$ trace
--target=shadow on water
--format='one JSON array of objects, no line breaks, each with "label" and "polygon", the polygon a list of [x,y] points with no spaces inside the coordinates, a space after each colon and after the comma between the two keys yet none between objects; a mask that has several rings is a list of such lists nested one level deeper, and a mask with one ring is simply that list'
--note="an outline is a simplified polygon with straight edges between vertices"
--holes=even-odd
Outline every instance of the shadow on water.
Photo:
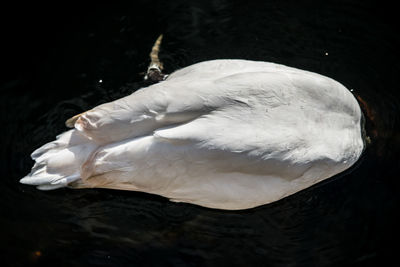
[{"label": "shadow on water", "polygon": [[[390,17],[383,19],[388,9],[372,2],[344,1],[314,3],[310,0],[300,3],[288,1],[252,2],[201,1],[147,2],[143,1],[118,9],[105,6],[91,7],[69,15],[70,7],[65,7],[66,15],[55,12],[33,21],[36,16],[27,11],[19,16],[20,24],[10,30],[9,64],[9,68],[1,82],[1,123],[3,127],[0,198],[1,253],[5,262],[14,265],[56,263],[70,265],[147,265],[186,266],[210,265],[323,266],[357,266],[374,265],[382,260],[396,258],[396,248],[390,245],[398,236],[396,213],[399,207],[399,103],[397,80],[399,69],[398,37]],[[367,131],[372,141],[359,163],[347,172],[275,203],[244,211],[219,211],[187,204],[173,203],[164,198],[143,193],[95,189],[89,190],[58,190],[45,193],[18,183],[19,178],[28,173],[32,165],[29,155],[35,148],[51,140],[65,129],[64,120],[96,105],[127,95],[144,86],[141,75],[148,63],[147,55],[154,40],[161,31],[165,37],[160,56],[169,72],[199,61],[221,58],[240,58],[276,62],[324,74],[341,82],[367,103],[370,111],[367,121]]]}]

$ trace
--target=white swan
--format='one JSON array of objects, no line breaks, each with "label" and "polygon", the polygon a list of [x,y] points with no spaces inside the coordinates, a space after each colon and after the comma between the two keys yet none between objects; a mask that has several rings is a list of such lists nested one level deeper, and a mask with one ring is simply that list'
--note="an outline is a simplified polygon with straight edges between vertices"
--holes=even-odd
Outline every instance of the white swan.
[{"label": "white swan", "polygon": [[250,208],[276,201],[341,172],[353,165],[361,155],[364,147],[360,123],[362,113],[354,96],[341,84],[325,76],[277,64],[242,60],[215,60],[198,63],[174,72],[164,81],[139,90],[129,96],[101,105],[73,118],[75,128],[58,136],[56,140],[45,145],[33,152],[32,157],[36,162],[30,174],[19,181],[24,184],[37,185],[39,189],[48,190],[68,186],[74,188],[108,188],[148,192],[164,196],[174,201],[191,203],[212,208],[233,210]]}]

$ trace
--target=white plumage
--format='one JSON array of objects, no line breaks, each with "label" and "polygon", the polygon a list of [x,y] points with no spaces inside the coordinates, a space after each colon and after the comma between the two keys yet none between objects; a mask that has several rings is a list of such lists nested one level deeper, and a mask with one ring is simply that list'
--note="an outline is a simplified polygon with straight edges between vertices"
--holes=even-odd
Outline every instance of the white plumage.
[{"label": "white plumage", "polygon": [[343,85],[322,75],[272,63],[241,60],[214,60],[195,64],[172,73],[165,81],[139,90],[129,96],[99,106],[76,117],[75,128],[62,134],[54,141],[41,147],[31,155],[36,162],[31,173],[20,181],[25,184],[38,185],[39,189],[53,189],[65,186],[76,188],[90,188],[94,187],[141,191],[165,196],[173,201],[187,202],[207,207],[232,210],[250,208],[275,201],[299,191],[343,171],[353,165],[361,155],[363,148],[360,121],[362,114],[356,99]]}]

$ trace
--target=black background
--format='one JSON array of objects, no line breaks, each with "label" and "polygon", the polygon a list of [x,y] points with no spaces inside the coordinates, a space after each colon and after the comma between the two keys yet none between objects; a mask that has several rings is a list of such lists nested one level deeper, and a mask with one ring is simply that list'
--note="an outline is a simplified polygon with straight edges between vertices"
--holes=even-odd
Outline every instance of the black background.
[{"label": "black background", "polygon": [[[0,253],[6,265],[47,264],[69,265],[224,266],[375,266],[397,260],[398,243],[399,179],[399,96],[398,92],[399,60],[398,12],[394,6],[379,1],[191,1],[136,1],[126,5],[38,4],[21,4],[2,8],[0,12],[1,45],[0,108],[1,137],[0,180]],[[51,140],[59,133],[65,130],[64,121],[71,116],[96,105],[128,94],[144,86],[142,75],[149,61],[148,54],[154,41],[161,32],[165,35],[160,56],[168,73],[199,61],[221,58],[235,58],[270,61],[321,73],[338,80],[366,101],[371,111],[367,131],[373,141],[358,164],[348,172],[275,203],[246,211],[230,212],[207,209],[191,205],[172,203],[163,198],[142,193],[107,190],[60,190],[44,192],[19,184],[18,180],[29,172],[32,165],[29,155],[34,149]]]}]

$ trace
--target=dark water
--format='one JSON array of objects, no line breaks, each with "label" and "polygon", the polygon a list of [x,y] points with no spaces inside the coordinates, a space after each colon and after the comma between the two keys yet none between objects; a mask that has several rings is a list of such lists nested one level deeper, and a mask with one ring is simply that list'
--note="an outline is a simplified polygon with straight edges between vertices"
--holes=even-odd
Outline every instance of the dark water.
[{"label": "dark water", "polygon": [[[396,9],[377,1],[197,1],[141,1],[120,7],[101,5],[85,7],[79,5],[57,6],[17,6],[1,11],[1,62],[3,66],[0,86],[1,100],[0,250],[1,260],[5,265],[56,264],[60,266],[82,265],[117,266],[388,266],[390,260],[398,261],[399,225],[397,215],[399,208],[399,159],[400,145],[399,122],[399,33],[394,24],[398,17]],[[17,182],[30,170],[33,163],[28,156],[32,151],[65,130],[64,121],[71,116],[96,105],[128,94],[144,86],[141,73],[147,69],[149,48],[160,33],[165,35],[161,56],[168,72],[200,61],[221,58],[237,58],[276,62],[324,74],[341,82],[367,102],[371,111],[367,126],[372,142],[357,165],[346,173],[272,204],[245,211],[231,212],[208,209],[186,204],[172,203],[163,198],[142,193],[107,190],[61,190],[42,192]]]}]

